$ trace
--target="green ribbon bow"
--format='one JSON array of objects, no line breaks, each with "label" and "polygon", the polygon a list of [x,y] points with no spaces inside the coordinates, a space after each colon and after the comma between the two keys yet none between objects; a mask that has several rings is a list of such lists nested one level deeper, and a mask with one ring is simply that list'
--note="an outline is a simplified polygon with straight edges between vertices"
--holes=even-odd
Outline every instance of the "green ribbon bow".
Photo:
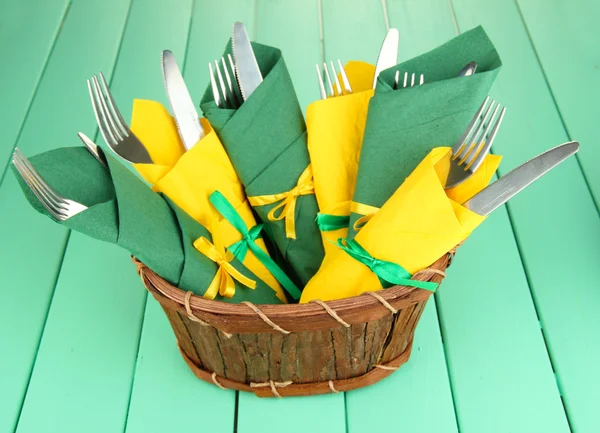
[{"label": "green ribbon bow", "polygon": [[434,292],[437,288],[439,284],[432,282],[427,282],[411,279],[412,275],[400,265],[395,263],[381,260],[374,258],[356,241],[345,238],[341,238],[337,240],[337,245],[354,259],[367,266],[371,271],[377,275],[382,284],[386,288],[395,285],[400,285],[419,288]]},{"label": "green ribbon bow", "polygon": [[260,233],[263,227],[262,223],[249,229],[241,217],[235,209],[223,195],[220,191],[215,191],[209,197],[210,201],[220,214],[237,230],[242,234],[242,239],[228,247],[229,250],[238,260],[243,261],[249,249],[254,255],[269,271],[295,301],[301,297],[301,291],[267,253],[257,245],[255,241],[260,237]]},{"label": "green ribbon bow", "polygon": [[318,213],[316,219],[317,224],[320,231],[333,231],[344,228],[347,228],[349,224],[350,218],[349,216],[341,216],[326,214]]}]

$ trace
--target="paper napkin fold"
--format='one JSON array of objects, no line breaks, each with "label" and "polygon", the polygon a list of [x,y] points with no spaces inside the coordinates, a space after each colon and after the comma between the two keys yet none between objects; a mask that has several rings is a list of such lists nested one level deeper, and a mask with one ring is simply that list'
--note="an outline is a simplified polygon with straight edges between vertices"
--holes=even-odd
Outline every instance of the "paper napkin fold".
[{"label": "paper napkin fold", "polygon": [[[220,248],[226,248],[241,240],[243,236],[210,204],[209,196],[218,189],[227,199],[240,215],[249,228],[255,227],[256,222],[250,206],[246,199],[243,187],[220,141],[206,119],[200,120],[206,134],[196,145],[186,152],[180,139],[175,122],[166,109],[159,102],[144,100],[135,100],[133,105],[132,124],[131,129],[144,144],[154,162],[153,164],[134,164],[135,169],[152,185],[155,191],[164,193],[189,215],[210,231],[215,245]],[[271,287],[282,301],[286,303],[286,297],[280,285],[276,279],[251,251],[243,259],[243,264]],[[267,253],[263,239],[259,238],[255,242]]]},{"label": "paper napkin fold", "polygon": [[351,202],[357,175],[360,151],[366,120],[368,104],[374,92],[371,85],[375,70],[375,66],[362,62],[353,61],[344,66],[354,93],[316,101],[308,106],[307,113],[308,148],[313,169],[314,184],[315,192],[320,212],[318,219],[326,253],[332,248],[336,248],[330,241],[347,236]]},{"label": "paper napkin fold", "polygon": [[[260,85],[237,110],[217,108],[209,86],[202,100],[201,108],[220,138],[244,186],[250,202],[262,222],[268,225],[277,246],[303,285],[315,274],[321,263],[324,253],[321,238],[315,219],[318,209],[313,190],[312,175],[307,147],[306,128],[300,107],[286,66],[280,50],[253,42],[252,46],[264,79]],[[231,53],[231,43],[226,47],[225,54]]]},{"label": "paper napkin fold", "polygon": [[[453,146],[487,95],[501,65],[500,59],[492,43],[483,29],[478,27],[460,35],[434,50],[384,71],[379,75],[375,94],[370,103],[360,158],[357,180],[353,198],[353,214],[350,221],[350,237],[355,236],[354,223],[365,213],[363,205],[380,208],[434,146]],[[407,88],[393,89],[394,76],[397,70],[403,78],[403,72],[424,74],[426,84]],[[456,77],[460,70],[471,61],[478,62],[477,74],[467,77]]]},{"label": "paper napkin fold", "polygon": [[[168,281],[182,289],[203,296],[220,271],[220,265],[196,249],[193,245],[200,237],[211,241],[211,236],[207,229],[195,221],[176,205],[153,191],[111,155],[105,154],[109,169],[102,167],[84,147],[68,147],[53,150],[30,158],[32,164],[40,174],[58,193],[86,205],[88,209],[60,223],[69,228],[101,240],[116,244],[124,248]],[[281,303],[274,291],[237,260],[228,261],[239,273],[255,282],[256,286],[254,290],[235,281],[235,293],[231,299],[216,295],[218,300],[237,303],[247,300],[256,303]],[[16,172],[13,168],[26,198],[37,211],[52,218]]]},{"label": "paper napkin fold", "polygon": [[[446,146],[432,150],[384,205],[358,233],[354,239],[370,256],[366,263],[377,266],[374,260],[394,265],[406,271],[406,278],[430,265],[465,239],[485,218],[474,213],[452,199],[443,187],[447,176],[451,151]],[[369,267],[339,247],[334,252],[327,254],[320,270],[304,289],[300,302],[304,303],[315,299],[326,300],[339,299],[358,295],[366,291],[375,291],[387,286]],[[485,160],[478,177],[472,177],[454,189],[450,195],[457,197],[471,196],[486,187],[500,162],[500,157],[490,154]]]}]

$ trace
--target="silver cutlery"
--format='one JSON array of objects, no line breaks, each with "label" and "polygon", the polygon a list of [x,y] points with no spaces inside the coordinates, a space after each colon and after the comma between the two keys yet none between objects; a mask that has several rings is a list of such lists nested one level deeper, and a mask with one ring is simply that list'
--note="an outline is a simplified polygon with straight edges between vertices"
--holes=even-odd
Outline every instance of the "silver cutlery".
[{"label": "silver cutlery", "polygon": [[[415,80],[416,76],[415,72],[410,75],[410,85],[408,81],[409,76],[408,72],[405,72],[404,75],[402,88],[411,87],[415,86]],[[398,89],[399,84],[400,72],[401,71],[396,71],[394,82],[394,89]],[[419,80],[417,84],[418,85],[420,85],[424,84],[424,75],[420,73]]]},{"label": "silver cutlery", "polygon": [[109,168],[103,154],[100,153],[97,146],[91,139],[81,132],[78,132],[78,136],[92,156],[106,168]]},{"label": "silver cutlery", "polygon": [[567,158],[577,152],[579,148],[579,142],[572,141],[553,148],[541,154],[516,168],[487,187],[463,204],[467,208],[480,215],[485,216],[489,214],[525,188],[551,170]]},{"label": "silver cutlery", "polygon": [[469,62],[458,74],[458,77],[463,77],[470,76],[474,74],[475,74],[477,67],[478,66],[476,62],[472,61],[473,62]]},{"label": "silver cutlery", "polygon": [[186,150],[191,149],[205,134],[200,122],[198,114],[173,54],[170,50],[163,50],[161,58],[161,63],[165,88],[177,127],[184,146]]},{"label": "silver cutlery", "polygon": [[116,106],[105,79],[102,73],[100,73],[87,80],[88,88],[95,116],[101,133],[108,146],[118,155],[122,158],[131,163],[152,163],[152,160],[147,150],[141,142],[129,128]]},{"label": "silver cutlery", "polygon": [[[232,58],[229,53],[227,63],[223,56],[220,63],[215,59],[213,68],[213,64],[209,62],[209,74],[214,101],[221,108],[239,108],[242,102],[241,92],[235,77],[235,66]],[[231,77],[233,74],[233,80]]]},{"label": "silver cutlery", "polygon": [[236,22],[233,27],[232,47],[236,74],[241,92],[242,98],[245,102],[254,91],[261,83],[263,79],[262,75],[251,45],[248,35],[242,22]]},{"label": "silver cutlery", "polygon": [[56,220],[63,221],[87,209],[86,206],[75,201],[65,198],[48,185],[18,148],[14,150],[12,161],[20,176],[40,202]]},{"label": "silver cutlery", "polygon": [[[333,86],[329,69],[327,64],[324,62],[322,71],[318,63],[316,66],[321,99],[327,99],[327,97],[334,97],[336,93]],[[341,76],[343,84],[343,91],[338,77],[338,73],[332,60],[330,64],[331,73],[334,79],[335,87],[338,96],[341,96],[345,94],[352,94],[352,89],[347,74],[340,60],[338,58],[339,75]],[[327,88],[329,93],[326,92],[325,85],[323,78],[323,74],[325,75],[327,82]]]},{"label": "silver cutlery", "polygon": [[[505,114],[506,107],[503,107],[498,116],[496,117],[501,105],[494,100],[488,105],[489,99],[489,95],[484,101],[467,127],[457,142],[452,149],[452,155],[450,163],[450,169],[446,183],[444,188],[449,188],[454,187],[460,184],[470,177],[481,165],[489,152]],[[481,114],[485,111],[485,115]]]},{"label": "silver cutlery", "polygon": [[394,28],[390,28],[383,42],[378,56],[373,83],[373,89],[375,89],[377,82],[377,78],[382,71],[396,65],[397,63],[399,40],[399,34],[398,30]]}]

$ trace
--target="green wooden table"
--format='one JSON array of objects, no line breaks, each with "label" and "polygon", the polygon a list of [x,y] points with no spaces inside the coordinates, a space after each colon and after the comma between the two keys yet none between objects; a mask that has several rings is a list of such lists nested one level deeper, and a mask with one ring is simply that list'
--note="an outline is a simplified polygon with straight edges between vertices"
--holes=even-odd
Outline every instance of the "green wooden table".
[{"label": "green wooden table", "polygon": [[[0,432],[128,432],[262,432],[330,432],[597,433],[600,429],[600,289],[600,222],[597,203],[600,198],[600,171],[593,168],[600,160],[600,26],[600,3],[596,0],[231,0],[224,2],[201,0],[3,0],[0,4],[0,47],[3,53],[0,74],[0,165],[4,170],[0,186],[0,292]],[[254,40],[282,47],[303,107],[319,96],[313,65],[326,59],[360,59],[373,62],[388,25],[401,29],[401,60],[431,49],[464,30],[483,23],[505,64],[491,93],[509,108],[494,151],[505,156],[500,174],[552,146],[575,138],[582,144],[580,153],[499,210],[462,247],[434,303],[430,301],[418,328],[411,360],[401,370],[373,387],[341,394],[304,398],[261,400],[252,395],[221,390],[195,379],[179,356],[171,330],[156,301],[149,299],[125,251],[69,232],[32,211],[22,197],[13,175],[5,171],[15,145],[29,156],[58,146],[79,145],[75,132],[97,133],[84,80],[100,70],[109,78],[118,103],[128,118],[133,97],[153,99],[166,103],[159,63],[160,50],[170,48],[184,66],[184,74],[194,99],[198,102],[208,79],[207,62],[219,56],[235,20],[245,22]]]}]

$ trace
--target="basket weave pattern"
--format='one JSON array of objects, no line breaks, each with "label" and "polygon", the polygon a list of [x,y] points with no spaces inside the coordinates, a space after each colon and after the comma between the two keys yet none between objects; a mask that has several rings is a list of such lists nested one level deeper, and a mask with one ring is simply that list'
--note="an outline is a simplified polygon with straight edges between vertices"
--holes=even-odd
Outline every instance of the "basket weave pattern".
[{"label": "basket weave pattern", "polygon": [[[232,304],[208,300],[185,292],[170,284],[134,258],[134,262],[145,286],[163,308],[175,333],[180,350],[187,364],[197,377],[221,387],[253,392],[261,397],[309,395],[345,391],[369,385],[390,374],[409,359],[414,331],[431,292],[404,286],[396,286],[382,291],[334,301],[303,304],[275,305]],[[415,280],[442,282],[451,254],[440,259],[430,267],[414,275]]]}]

